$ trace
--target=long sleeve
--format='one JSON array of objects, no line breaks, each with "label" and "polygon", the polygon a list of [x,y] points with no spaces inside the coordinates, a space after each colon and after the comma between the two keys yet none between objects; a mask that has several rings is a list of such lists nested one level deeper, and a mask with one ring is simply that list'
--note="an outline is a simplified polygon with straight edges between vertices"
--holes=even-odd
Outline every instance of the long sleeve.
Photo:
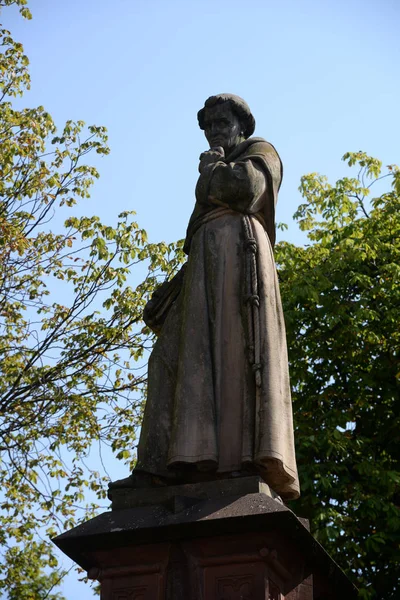
[{"label": "long sleeve", "polygon": [[212,172],[208,188],[208,192],[209,200],[229,205],[235,210],[248,213],[254,213],[260,210],[267,184],[265,174],[261,167],[254,163],[251,159],[238,162],[231,162],[227,164],[220,162],[216,164]]}]

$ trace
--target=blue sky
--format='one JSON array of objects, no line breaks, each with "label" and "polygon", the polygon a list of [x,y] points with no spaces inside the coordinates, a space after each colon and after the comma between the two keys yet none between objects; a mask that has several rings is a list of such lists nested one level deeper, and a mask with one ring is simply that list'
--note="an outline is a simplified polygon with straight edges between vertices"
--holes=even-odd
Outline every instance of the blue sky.
[{"label": "blue sky", "polygon": [[[112,225],[122,210],[137,210],[139,224],[147,230],[152,241],[170,241],[183,237],[193,207],[198,158],[207,145],[195,117],[207,97],[218,92],[233,92],[245,98],[257,119],[256,133],[276,145],[284,164],[284,179],[278,204],[277,220],[290,224],[289,230],[277,236],[299,244],[305,242],[291,218],[302,198],[297,189],[302,174],[317,171],[334,179],[350,172],[340,160],[345,151],[363,150],[387,163],[400,163],[400,44],[398,40],[400,4],[397,0],[280,0],[256,0],[246,3],[235,0],[96,0],[30,0],[33,21],[22,21],[15,9],[4,9],[2,21],[24,45],[31,62],[32,89],[21,102],[25,106],[44,105],[60,127],[70,117],[108,127],[112,155],[94,160],[102,175],[91,196],[74,212],[96,214]],[[78,595],[81,600],[92,598],[92,592],[73,575],[63,587],[69,600]]]}]

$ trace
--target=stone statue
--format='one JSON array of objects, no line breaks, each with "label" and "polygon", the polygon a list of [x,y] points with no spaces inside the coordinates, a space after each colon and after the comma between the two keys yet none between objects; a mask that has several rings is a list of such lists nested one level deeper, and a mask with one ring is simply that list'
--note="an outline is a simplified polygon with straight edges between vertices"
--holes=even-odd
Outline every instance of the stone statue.
[{"label": "stone statue", "polygon": [[210,146],[200,157],[195,207],[188,226],[185,245],[188,260],[181,272],[157,291],[145,309],[145,320],[159,335],[150,358],[148,374],[148,395],[138,449],[137,467],[131,477],[111,485],[143,486],[196,482],[258,473],[284,500],[299,497],[299,485],[295,458],[292,413],[284,320],[273,253],[275,238],[275,207],[282,176],[282,163],[274,147],[262,138],[254,137],[255,121],[246,102],[233,94],[219,94],[208,99],[198,114],[198,120]]}]

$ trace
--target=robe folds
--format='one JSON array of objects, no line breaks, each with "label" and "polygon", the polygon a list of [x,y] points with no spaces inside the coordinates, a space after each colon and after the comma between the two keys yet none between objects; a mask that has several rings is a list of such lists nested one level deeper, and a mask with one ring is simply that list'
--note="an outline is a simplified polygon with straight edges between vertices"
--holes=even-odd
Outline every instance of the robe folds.
[{"label": "robe folds", "polygon": [[[282,175],[282,166],[276,150],[262,138],[251,138],[237,146],[229,156],[202,169],[196,188],[196,205],[189,223],[185,246],[188,256],[181,291],[169,311],[150,357],[148,375],[148,393],[138,450],[137,469],[171,479],[180,467],[188,465],[210,473],[210,477],[254,467],[266,482],[285,499],[299,497],[299,485],[295,458],[292,413],[285,328],[273,251],[275,236],[275,205]],[[247,215],[256,249],[255,254],[258,295],[259,364],[261,379],[256,385],[253,366],[249,358],[251,341],[245,283],[248,279],[246,272],[246,237],[243,225],[243,215]]]}]

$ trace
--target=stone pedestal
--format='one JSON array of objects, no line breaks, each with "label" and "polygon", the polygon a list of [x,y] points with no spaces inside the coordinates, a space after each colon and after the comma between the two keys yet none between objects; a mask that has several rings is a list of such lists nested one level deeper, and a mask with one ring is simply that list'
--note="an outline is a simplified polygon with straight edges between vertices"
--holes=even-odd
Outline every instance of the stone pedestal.
[{"label": "stone pedestal", "polygon": [[112,490],[113,509],[55,538],[56,545],[88,572],[89,577],[101,581],[101,600],[335,600],[356,599],[356,589],[308,531],[307,523],[297,518],[258,477],[248,477],[240,479],[146,490]]}]

